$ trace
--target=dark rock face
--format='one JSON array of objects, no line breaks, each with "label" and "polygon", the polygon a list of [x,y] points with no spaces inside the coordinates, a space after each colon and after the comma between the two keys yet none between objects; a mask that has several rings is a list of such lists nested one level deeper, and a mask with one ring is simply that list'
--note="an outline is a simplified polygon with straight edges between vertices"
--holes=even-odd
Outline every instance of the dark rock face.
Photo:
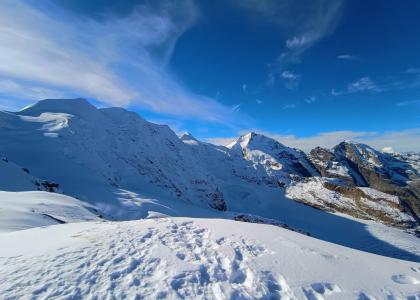
[{"label": "dark rock face", "polygon": [[227,210],[227,206],[222,192],[217,188],[216,187],[216,191],[213,193],[207,195],[210,199],[209,206],[214,209],[221,211],[225,211]]},{"label": "dark rock face", "polygon": [[233,219],[236,221],[251,223],[263,224],[267,224],[277,226],[283,228],[309,236],[311,236],[310,233],[302,231],[298,229],[292,228],[287,225],[276,220],[265,218],[258,216],[250,214],[246,214],[242,213],[234,216]]},{"label": "dark rock face", "polygon": [[385,193],[397,196],[401,199],[402,203],[407,209],[411,210],[418,221],[420,214],[420,177],[419,173],[404,157],[380,152],[366,145],[348,142],[342,142],[333,148],[332,151],[317,147],[310,152],[309,157],[312,162],[324,177],[337,178],[344,180],[357,186],[365,186],[370,187]]}]

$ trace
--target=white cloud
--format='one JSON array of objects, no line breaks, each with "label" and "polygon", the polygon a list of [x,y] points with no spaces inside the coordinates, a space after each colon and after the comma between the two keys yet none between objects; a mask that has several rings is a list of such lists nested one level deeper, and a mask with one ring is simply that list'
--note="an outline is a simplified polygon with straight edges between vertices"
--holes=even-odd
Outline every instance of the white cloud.
[{"label": "white cloud", "polygon": [[[8,79],[0,79],[0,95],[6,97],[11,95],[15,98],[25,99],[27,101],[31,101],[48,98],[61,98],[65,96],[65,94],[59,91],[39,86],[33,86],[29,84],[24,84]],[[19,108],[15,104],[13,108]]]},{"label": "white cloud", "polygon": [[237,140],[237,137],[217,137],[213,138],[209,138],[205,139],[206,142],[211,143],[217,145],[226,146],[232,143]]},{"label": "white cloud", "polygon": [[338,96],[355,93],[362,92],[380,92],[384,90],[378,86],[370,77],[365,76],[347,85],[347,86],[346,90],[338,91],[334,89],[331,90],[331,95],[334,96]]},{"label": "white cloud", "polygon": [[285,38],[285,51],[280,54],[276,59],[274,63],[270,64],[271,69],[268,73],[267,86],[273,86],[276,82],[276,77],[280,76],[286,66],[293,63],[299,63],[301,59],[301,55],[315,44],[327,36],[333,33],[341,17],[345,1],[347,0],[318,0],[306,1],[284,0],[280,1],[276,0],[247,0],[237,1],[231,0],[231,3],[250,12],[252,17],[256,17],[258,23],[264,22],[279,27],[279,39],[284,39],[283,33],[287,32],[290,35]]},{"label": "white cloud", "polygon": [[404,101],[400,102],[395,105],[402,107],[403,106],[416,105],[420,105],[420,99],[416,99],[418,100]]},{"label": "white cloud", "polygon": [[300,75],[299,75],[287,70],[286,70],[281,73],[281,76],[283,79],[292,80],[292,81],[297,80],[300,78]]},{"label": "white cloud", "polygon": [[[331,148],[345,140],[352,140],[358,142],[367,144],[379,150],[389,147],[399,152],[416,151],[420,151],[420,128],[415,128],[397,131],[378,132],[370,131],[363,132],[351,131],[341,131],[323,132],[312,136],[304,137],[298,137],[294,135],[284,135],[261,131],[256,131],[271,137],[288,146],[300,149],[306,152],[308,152],[317,146]],[[225,145],[237,139],[233,137],[231,138],[224,137],[222,138],[209,138],[208,141],[219,145]],[[241,135],[246,132],[240,132]]]},{"label": "white cloud", "polygon": [[99,20],[79,16],[60,8],[49,2],[32,2],[21,0],[1,0],[0,5],[0,80],[9,82],[11,96],[26,96],[20,92],[13,93],[13,84],[34,86],[44,91],[34,92],[30,86],[27,97],[54,97],[55,93],[70,94],[94,98],[106,104],[119,106],[136,105],[161,113],[221,122],[230,122],[230,109],[208,97],[192,93],[167,70],[167,66],[178,38],[193,25],[199,13],[192,1],[163,2],[158,5],[139,5],[129,14],[123,17],[104,16]]},{"label": "white cloud", "polygon": [[338,54],[337,59],[344,60],[348,60],[353,61],[358,59],[358,56],[357,55],[347,54],[342,54],[340,55],[339,56]]},{"label": "white cloud", "polygon": [[300,37],[298,37],[296,36],[291,39],[287,39],[286,42],[286,47],[291,50],[292,50],[304,47],[306,43],[308,43],[309,42],[304,35]]},{"label": "white cloud", "polygon": [[365,91],[380,91],[375,82],[374,82],[368,77],[363,77],[348,85],[347,91],[350,93]]},{"label": "white cloud", "polygon": [[293,109],[297,107],[297,105],[295,104],[286,104],[282,106],[282,110],[291,109]]},{"label": "white cloud", "polygon": [[405,72],[405,73],[410,74],[420,74],[420,68],[408,68]]},{"label": "white cloud", "polygon": [[310,96],[308,97],[307,97],[303,100],[307,103],[310,104],[316,101],[318,99],[314,96]]},{"label": "white cloud", "polygon": [[231,109],[233,112],[239,112],[240,110],[241,104],[236,104],[232,106]]},{"label": "white cloud", "polygon": [[302,54],[314,45],[324,38],[333,33],[341,17],[341,16],[345,0],[320,0],[307,3],[305,9],[301,9],[299,14],[293,11],[293,8],[302,3],[294,0],[290,7],[290,17],[295,19],[290,21],[292,29],[295,33],[291,38],[287,39],[285,43],[287,50],[281,54],[277,59],[278,65],[283,66],[292,63],[298,63]]},{"label": "white cloud", "polygon": [[258,104],[262,104],[264,102],[262,100],[258,99],[256,99],[256,103]]},{"label": "white cloud", "polygon": [[294,89],[298,87],[301,76],[302,75],[300,75],[288,70],[284,70],[280,75],[280,76],[283,80],[284,84],[285,87],[289,89]]}]

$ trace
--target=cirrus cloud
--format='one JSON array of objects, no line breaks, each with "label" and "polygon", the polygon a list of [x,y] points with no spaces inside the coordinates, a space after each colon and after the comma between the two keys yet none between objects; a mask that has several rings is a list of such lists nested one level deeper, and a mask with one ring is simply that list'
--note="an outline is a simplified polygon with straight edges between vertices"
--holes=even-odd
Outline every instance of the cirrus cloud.
[{"label": "cirrus cloud", "polygon": [[[139,4],[124,16],[106,15],[99,19],[83,16],[59,7],[52,2],[45,1],[41,3],[33,1],[17,0],[2,0],[0,4],[0,83],[7,87],[2,96],[16,99],[16,107],[28,98],[44,98],[62,96],[71,97],[75,96],[89,97],[108,105],[119,106],[139,106],[145,109],[169,115],[219,122],[232,122],[230,108],[207,96],[193,93],[168,70],[168,64],[177,41],[182,34],[192,26],[198,18],[199,12],[192,0],[181,0],[176,2],[164,1],[156,5]],[[19,91],[16,86],[26,87]]]}]

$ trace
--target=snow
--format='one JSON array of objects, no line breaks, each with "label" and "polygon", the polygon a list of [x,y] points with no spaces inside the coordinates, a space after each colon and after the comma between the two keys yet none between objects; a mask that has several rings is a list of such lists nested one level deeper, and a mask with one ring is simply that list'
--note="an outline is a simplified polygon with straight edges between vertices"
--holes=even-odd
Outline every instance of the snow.
[{"label": "snow", "polygon": [[255,224],[216,219],[166,218],[123,222],[93,222],[65,224],[0,234],[0,244],[9,246],[0,248],[0,285],[1,297],[5,299],[27,298],[34,299],[56,298],[61,299],[123,299],[324,299],[418,299],[420,295],[420,264],[393,259],[354,250],[322,241],[271,225]]},{"label": "snow", "polygon": [[334,174],[345,177],[350,177],[350,173],[349,169],[345,166],[341,165],[337,162],[332,162],[332,164],[328,170],[328,172]]},{"label": "snow", "polygon": [[[150,123],[133,113],[120,108],[96,108],[83,99],[63,100],[50,99],[39,102],[16,113],[0,111],[0,246],[0,273],[0,299],[86,299],[140,298],[233,299],[392,299],[405,298],[420,299],[420,240],[412,234],[371,220],[362,220],[339,213],[330,213],[299,203],[295,199],[329,210],[334,206],[356,211],[360,206],[354,199],[324,187],[325,182],[340,183],[337,179],[321,178],[303,152],[285,146],[265,136],[253,133],[246,134],[227,147],[201,142],[186,132],[179,137],[167,126]],[[360,202],[371,209],[392,216],[395,220],[410,221],[411,216],[398,209],[398,198],[369,188],[359,188],[365,195]],[[358,150],[366,161],[381,162],[385,158],[367,146]],[[351,173],[350,167],[335,161],[327,171],[345,176]],[[403,160],[413,166],[417,157],[413,154]],[[54,183],[60,183],[56,193],[47,192]],[[405,166],[395,159],[392,166],[396,169]]]},{"label": "snow", "polygon": [[314,178],[314,179],[297,182],[288,187],[286,191],[287,196],[293,199],[300,199],[312,204],[320,206],[324,206],[324,203],[328,203],[333,205],[340,206],[344,208],[349,210],[356,209],[353,199],[343,196],[339,193],[331,190],[324,187],[323,184],[326,180],[319,178]]},{"label": "snow", "polygon": [[37,182],[35,178],[23,170],[23,168],[10,161],[6,157],[0,158],[0,190],[7,191],[28,191],[37,189],[36,182]]},{"label": "snow", "polygon": [[22,230],[30,228],[62,223],[91,221],[94,220],[101,220],[94,213],[95,209],[86,204],[71,197],[60,194],[40,191],[26,192],[10,192],[0,191],[0,232],[4,232]]},{"label": "snow", "polygon": [[[45,100],[16,113],[0,112],[0,138],[4,141],[0,145],[0,153],[19,165],[29,169],[30,174],[38,178],[59,183],[62,191],[66,194],[96,208],[104,218],[114,220],[132,220],[142,218],[154,218],[162,216],[208,217],[231,218],[231,215],[209,209],[215,196],[219,195],[230,212],[247,213],[274,220],[310,234],[320,239],[363,250],[405,259],[417,260],[418,251],[405,248],[411,242],[411,236],[403,231],[391,238],[385,233],[379,239],[369,233],[370,226],[363,221],[314,209],[290,199],[285,195],[282,183],[290,181],[293,174],[314,174],[304,153],[295,149],[289,148],[267,137],[253,133],[241,137],[231,148],[200,142],[189,134],[180,138],[168,127],[147,122],[136,114],[120,108],[96,108],[83,99],[69,100]],[[29,187],[13,191],[38,189],[29,182]],[[242,150],[253,155],[244,157]],[[45,134],[54,134],[57,138],[51,138]],[[257,163],[266,159],[267,164]],[[276,165],[281,166],[281,170],[276,170]],[[394,246],[403,245],[402,249]]]},{"label": "snow", "polygon": [[359,189],[363,191],[366,195],[372,198],[381,198],[387,201],[392,202],[397,204],[400,203],[398,196],[396,196],[381,192],[372,188],[364,187],[359,187]]}]

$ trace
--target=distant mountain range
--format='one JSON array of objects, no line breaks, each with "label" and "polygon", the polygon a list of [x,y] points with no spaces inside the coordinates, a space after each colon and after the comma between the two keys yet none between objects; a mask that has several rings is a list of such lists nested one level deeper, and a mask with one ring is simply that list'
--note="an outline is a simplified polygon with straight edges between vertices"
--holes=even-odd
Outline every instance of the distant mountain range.
[{"label": "distant mountain range", "polygon": [[[347,214],[356,218],[376,221],[401,228],[410,228],[414,232],[419,224],[420,208],[420,155],[415,153],[403,154],[383,153],[363,144],[345,141],[331,149],[315,148],[307,154],[300,150],[288,147],[269,137],[252,132],[244,135],[226,147],[199,141],[188,133],[178,136],[167,126],[150,123],[134,113],[121,108],[96,108],[84,99],[61,100],[52,99],[41,101],[18,112],[0,112],[0,155],[4,158],[1,172],[11,172],[5,167],[7,161],[23,168],[34,178],[35,189],[57,189],[95,208],[98,214],[107,219],[129,220],[164,214],[189,214],[178,207],[184,205],[206,210],[252,214],[267,218],[288,222],[302,230],[308,231],[309,226],[301,226],[296,216],[307,212],[307,206],[327,211]],[[0,190],[16,191],[16,182],[0,181]],[[19,190],[32,190],[25,185]],[[149,199],[162,199],[159,203]]]}]

